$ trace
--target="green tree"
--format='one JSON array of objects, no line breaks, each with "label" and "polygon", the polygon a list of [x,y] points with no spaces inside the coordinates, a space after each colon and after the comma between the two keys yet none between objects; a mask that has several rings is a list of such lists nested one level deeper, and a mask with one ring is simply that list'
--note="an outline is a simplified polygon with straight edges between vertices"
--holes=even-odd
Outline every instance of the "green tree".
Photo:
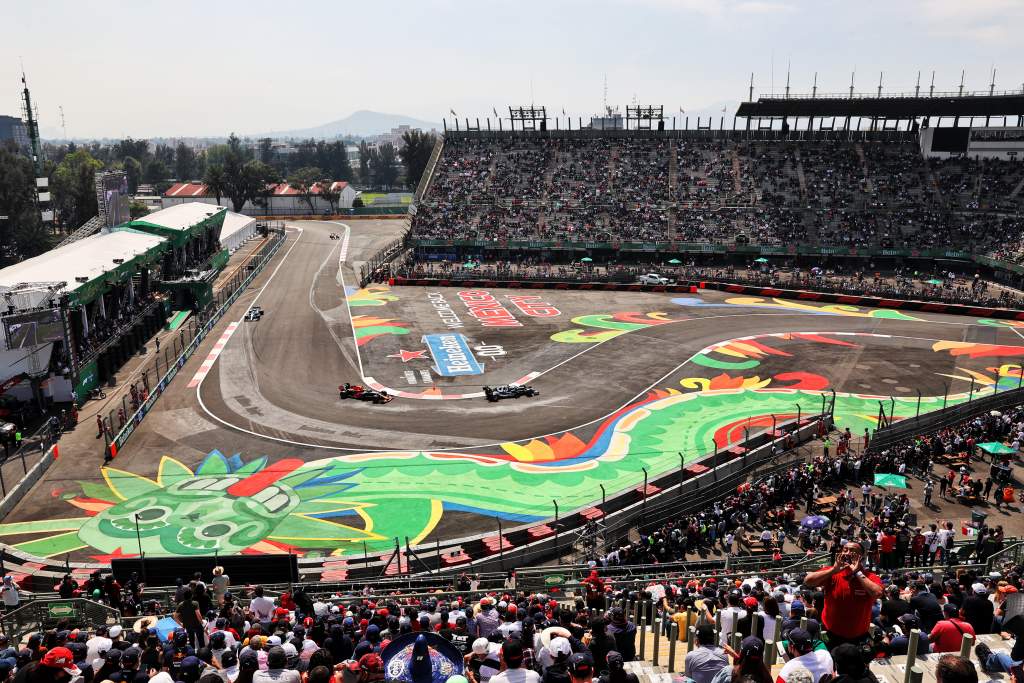
[{"label": "green tree", "polygon": [[210,164],[207,168],[202,181],[215,196],[218,204],[221,204],[221,199],[226,190],[226,181],[224,167],[220,164]]},{"label": "green tree", "polygon": [[391,189],[395,184],[397,180],[399,172],[398,163],[398,156],[394,146],[390,143],[386,143],[377,147],[376,152],[373,156],[371,162],[372,172],[375,185],[382,187],[384,189]]},{"label": "green tree", "polygon": [[128,189],[130,194],[136,194],[142,175],[142,164],[135,158],[130,156],[124,158],[121,163],[122,167],[126,174]]},{"label": "green tree", "polygon": [[288,179],[289,186],[297,190],[308,205],[312,214],[315,210],[313,199],[316,193],[316,185],[322,174],[321,168],[313,167],[304,167],[296,170]]},{"label": "green tree", "polygon": [[319,196],[329,204],[331,214],[337,213],[337,205],[340,199],[341,193],[337,189],[332,189],[333,181],[330,179],[324,179],[319,182]]},{"label": "green tree", "polygon": [[155,158],[150,161],[145,170],[143,178],[145,182],[154,185],[168,178],[172,174],[167,165],[160,158]]},{"label": "green tree", "polygon": [[368,187],[372,185],[371,172],[371,160],[374,155],[373,151],[365,141],[359,142],[359,178],[360,182]]},{"label": "green tree", "polygon": [[56,167],[50,179],[50,186],[52,194],[52,204],[62,226],[69,230],[75,229],[97,214],[98,210],[95,188],[95,173],[102,168],[102,163],[94,158],[85,149],[80,149],[66,156]]},{"label": "green tree", "polygon": [[35,202],[35,171],[30,160],[10,146],[0,144],[0,215],[7,217],[0,220],[0,260],[6,261],[39,254],[51,247],[52,239],[42,225]]},{"label": "green tree", "polygon": [[149,142],[145,140],[135,140],[131,138],[126,138],[115,144],[111,150],[110,156],[112,160],[122,160],[128,157],[132,157],[138,160],[144,167],[150,156]]},{"label": "green tree", "polygon": [[259,160],[266,164],[271,164],[273,160],[273,142],[271,138],[266,137],[259,140]]},{"label": "green tree", "polygon": [[264,194],[269,183],[274,182],[277,178],[277,173],[272,167],[259,161],[251,160],[241,165],[237,170],[225,170],[226,192],[232,202],[233,210],[240,213],[247,202],[253,202]]},{"label": "green tree", "polygon": [[180,141],[175,149],[174,167],[176,179],[182,182],[187,182],[196,176],[196,155],[194,150]]},{"label": "green tree", "polygon": [[133,200],[129,206],[130,217],[133,220],[140,218],[148,214],[148,208],[144,203]]},{"label": "green tree", "polygon": [[399,154],[406,169],[406,178],[409,185],[413,188],[417,187],[429,161],[436,139],[436,135],[418,130],[406,131],[402,136],[403,144]]}]

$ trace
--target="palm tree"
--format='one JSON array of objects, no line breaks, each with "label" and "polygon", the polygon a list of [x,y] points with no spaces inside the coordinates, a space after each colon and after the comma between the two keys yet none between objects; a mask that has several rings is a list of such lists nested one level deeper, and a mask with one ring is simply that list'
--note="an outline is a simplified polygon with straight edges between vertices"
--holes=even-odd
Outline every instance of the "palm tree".
[{"label": "palm tree", "polygon": [[203,183],[207,186],[208,189],[214,193],[217,200],[217,204],[219,205],[226,188],[226,178],[223,166],[219,164],[213,164],[208,167],[203,179]]}]

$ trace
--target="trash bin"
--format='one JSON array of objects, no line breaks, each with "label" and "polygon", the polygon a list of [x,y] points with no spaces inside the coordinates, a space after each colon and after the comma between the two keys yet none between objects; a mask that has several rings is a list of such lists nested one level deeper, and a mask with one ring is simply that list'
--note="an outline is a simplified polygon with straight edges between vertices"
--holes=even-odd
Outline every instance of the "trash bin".
[{"label": "trash bin", "polygon": [[971,510],[971,521],[976,527],[980,527],[985,521],[989,513],[975,508]]}]

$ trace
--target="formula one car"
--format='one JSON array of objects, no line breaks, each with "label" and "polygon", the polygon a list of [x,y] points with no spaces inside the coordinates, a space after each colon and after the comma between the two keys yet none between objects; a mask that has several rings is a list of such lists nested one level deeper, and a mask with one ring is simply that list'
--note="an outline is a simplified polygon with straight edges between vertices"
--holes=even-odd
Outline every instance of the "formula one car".
[{"label": "formula one car", "polygon": [[485,386],[483,389],[488,401],[495,402],[509,398],[517,399],[522,396],[531,397],[539,395],[539,391],[528,385],[509,384],[493,387]]},{"label": "formula one car", "polygon": [[384,404],[391,401],[395,398],[385,391],[377,391],[363,387],[362,385],[353,385],[346,383],[339,386],[339,399],[345,399],[352,398],[357,400],[370,401],[375,404]]},{"label": "formula one car", "polygon": [[261,319],[264,313],[263,309],[259,306],[253,306],[246,312],[245,319],[247,321],[257,321]]}]

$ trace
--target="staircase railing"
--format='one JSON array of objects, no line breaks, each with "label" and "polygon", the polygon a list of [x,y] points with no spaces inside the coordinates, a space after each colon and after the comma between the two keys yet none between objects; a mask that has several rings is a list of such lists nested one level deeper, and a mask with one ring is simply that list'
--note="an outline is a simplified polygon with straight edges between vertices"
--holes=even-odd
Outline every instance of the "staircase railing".
[{"label": "staircase railing", "polygon": [[99,216],[94,216],[70,234],[54,248],[62,247],[80,240],[93,234],[100,230],[104,225],[104,220]]}]

